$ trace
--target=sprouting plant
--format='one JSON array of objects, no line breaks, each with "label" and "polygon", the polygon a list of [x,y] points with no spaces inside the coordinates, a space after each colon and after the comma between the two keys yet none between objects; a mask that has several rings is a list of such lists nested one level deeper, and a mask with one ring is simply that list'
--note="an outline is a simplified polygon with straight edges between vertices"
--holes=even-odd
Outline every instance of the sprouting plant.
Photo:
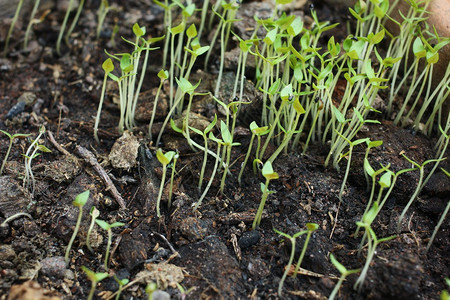
[{"label": "sprouting plant", "polygon": [[185,289],[181,284],[177,283],[176,282],[177,289],[180,291],[181,295],[181,300],[185,300],[189,293],[195,290],[196,288],[195,286],[188,288],[190,289]]},{"label": "sprouting plant", "polygon": [[222,156],[222,160],[225,159],[225,165],[220,185],[220,186],[219,190],[222,194],[225,186],[225,181],[230,165],[231,151],[233,146],[237,146],[241,144],[239,143],[233,142],[233,137],[227,125],[222,121],[221,120],[220,125],[220,126],[223,143],[224,148],[224,152]]},{"label": "sprouting plant", "polygon": [[367,244],[368,248],[367,257],[363,268],[360,275],[357,280],[354,286],[354,289],[360,291],[364,283],[368,270],[376,252],[376,247],[381,243],[392,239],[397,236],[392,236],[380,239],[378,239],[375,233],[371,227],[371,225],[378,212],[378,204],[374,203],[372,207],[363,217],[361,222],[356,222],[357,225],[365,229],[367,238]]},{"label": "sprouting plant", "polygon": [[157,75],[160,80],[160,83],[155,97],[154,102],[151,119],[149,125],[149,138],[152,139],[152,128],[154,120],[156,113],[157,106],[160,93],[161,90],[164,82],[169,76],[169,75],[168,71],[162,69],[162,70],[159,71]]},{"label": "sprouting plant", "polygon": [[294,279],[298,273],[301,264],[307,249],[312,233],[315,231],[319,228],[319,225],[315,223],[307,223],[306,226],[307,231],[307,235],[303,246],[302,251],[299,258],[294,271],[293,275]]},{"label": "sprouting plant", "polygon": [[10,153],[14,139],[19,138],[24,138],[29,136],[32,134],[20,134],[20,133],[12,135],[5,131],[1,130],[0,131],[9,137],[9,146],[0,169],[0,177],[3,173],[3,171]]},{"label": "sprouting plant", "polygon": [[[444,289],[443,291],[442,289],[440,296],[440,300],[450,300],[450,295],[448,291]],[[445,278],[445,282],[448,287],[450,287],[450,280],[449,278]]]},{"label": "sprouting plant", "polygon": [[5,43],[3,54],[3,57],[6,57],[8,50],[9,42],[16,23],[19,17],[20,12],[23,4],[24,0],[19,0],[12,22],[10,27],[6,38]]},{"label": "sprouting plant", "polygon": [[93,299],[95,290],[98,283],[103,280],[109,276],[109,274],[105,272],[98,272],[96,273],[93,271],[84,266],[81,266],[81,268],[91,282],[91,287],[87,300],[91,300]]},{"label": "sprouting plant", "polygon": [[90,252],[92,253],[94,252],[91,246],[90,241],[90,237],[96,220],[100,214],[99,210],[94,206],[92,206],[90,212],[91,218],[91,222],[87,232],[86,240],[86,244]]},{"label": "sprouting plant", "polygon": [[417,197],[421,191],[423,187],[424,171],[424,167],[429,163],[442,161],[444,159],[435,159],[427,160],[420,165],[416,162],[406,156],[406,155],[402,154],[403,157],[418,169],[419,169],[419,180],[416,188],[413,194],[409,200],[407,204],[403,210],[398,220],[397,225],[397,231],[400,231],[401,223],[410,206],[411,206],[413,202]]},{"label": "sprouting plant", "polygon": [[252,133],[252,136],[249,144],[247,153],[243,162],[241,166],[241,169],[238,176],[239,185],[241,182],[241,178],[248,160],[251,153],[251,151],[253,147],[253,143],[255,136],[258,136],[258,145],[256,153],[256,157],[258,157],[258,153],[260,145],[260,136],[268,132],[268,126],[258,127],[258,126],[254,120],[250,125],[250,129]]},{"label": "sprouting plant", "polygon": [[159,162],[163,165],[163,172],[159,191],[156,208],[157,216],[161,218],[160,207],[160,203],[164,186],[167,170],[167,166],[175,155],[177,153],[173,151],[169,151],[164,154],[160,148],[159,148],[156,153],[157,158]]},{"label": "sprouting plant", "polygon": [[129,279],[127,278],[120,279],[115,275],[113,276],[114,280],[119,284],[119,288],[116,295],[115,300],[119,300],[120,298],[121,293],[125,285],[127,285],[129,283]]},{"label": "sprouting plant", "polygon": [[281,298],[282,294],[282,291],[285,279],[291,270],[291,268],[294,258],[295,254],[296,242],[296,238],[308,232],[307,230],[301,231],[296,233],[292,236],[277,230],[274,227],[273,230],[278,234],[288,239],[291,243],[291,252],[289,260],[287,266],[285,267],[285,271],[280,281],[278,288],[278,294]]},{"label": "sprouting plant", "polygon": [[8,223],[14,220],[23,216],[25,216],[29,218],[29,219],[33,219],[31,215],[27,213],[22,212],[18,212],[13,215],[10,216],[3,221],[0,225],[0,227],[6,227]]},{"label": "sprouting plant", "polygon": [[[204,140],[204,154],[202,166],[200,173],[198,187],[198,188],[200,192],[202,186],[204,174],[206,168],[208,152],[208,135],[214,127],[217,122],[217,115],[215,114],[213,121],[207,126],[203,132],[198,129],[189,126],[189,129],[198,134],[202,136]],[[173,122],[171,122],[172,128],[175,130]]]},{"label": "sprouting plant", "polygon": [[266,182],[265,183],[261,183],[262,198],[253,223],[252,225],[252,229],[254,230],[259,227],[264,207],[269,194],[273,192],[268,189],[268,186],[271,180],[276,179],[280,178],[279,177],[278,173],[274,172],[272,165],[270,161],[267,161],[264,165],[262,171],[262,175],[266,178]]},{"label": "sprouting plant", "polygon": [[[370,140],[366,141],[367,146],[364,158],[364,164],[367,159],[367,163],[368,161],[368,156],[371,149],[382,145],[383,143],[384,142],[380,140],[378,141],[373,141]],[[364,174],[366,179],[367,185],[367,191],[371,190],[370,189],[369,175],[367,172],[366,168],[364,166]]]},{"label": "sprouting plant", "polygon": [[124,223],[120,222],[115,222],[111,224],[110,224],[105,221],[96,218],[95,222],[103,229],[107,231],[108,235],[107,247],[106,250],[104,262],[104,268],[107,272],[108,266],[110,249],[112,242],[112,228],[123,226],[125,225]]},{"label": "sprouting plant", "polygon": [[169,186],[168,201],[168,206],[170,209],[171,205],[171,202],[173,190],[173,186],[176,169],[176,163],[179,157],[179,155],[178,150],[173,157],[173,163],[171,169],[172,167],[171,177]]},{"label": "sprouting plant", "polygon": [[109,11],[113,9],[114,8],[110,6],[108,0],[102,0],[100,4],[99,8],[97,12],[98,18],[97,23],[96,34],[96,38],[99,39],[103,26],[106,16],[107,15]]},{"label": "sprouting plant", "polygon": [[114,66],[111,59],[109,58],[103,62],[102,67],[105,73],[102,88],[99,105],[98,107],[97,114],[95,122],[94,131],[94,136],[98,144],[99,140],[97,132],[98,132],[98,125],[100,120],[100,116],[104,99],[105,95],[106,87],[106,82],[109,74],[114,70]]},{"label": "sprouting plant", "polygon": [[69,256],[72,245],[78,233],[80,226],[82,218],[83,212],[83,207],[89,199],[90,192],[91,191],[87,190],[77,195],[72,203],[73,206],[78,207],[79,211],[79,212],[77,220],[74,231],[65,252],[65,262],[67,266],[69,263]]},{"label": "sprouting plant", "polygon": [[345,280],[347,276],[357,273],[361,271],[361,269],[347,270],[347,268],[343,265],[335,258],[333,254],[330,254],[330,260],[332,263],[340,273],[341,275],[338,281],[328,299],[330,300],[334,300],[342,284]]},{"label": "sprouting plant", "polygon": [[43,145],[40,145],[39,142],[40,137],[45,133],[45,127],[41,126],[39,130],[39,134],[35,140],[33,140],[27,151],[23,156],[25,157],[25,175],[23,183],[25,188],[26,187],[31,190],[31,196],[33,199],[36,183],[32,170],[31,165],[33,159],[41,154],[36,151],[48,152],[52,152],[48,148]]},{"label": "sprouting plant", "polygon": [[41,20],[45,17],[46,13],[44,13],[43,17],[36,21],[34,18],[40,3],[40,0],[35,0],[35,1],[30,17],[29,23],[28,23],[25,35],[24,46],[24,51],[26,48],[27,50],[29,37],[33,24],[41,22]]},{"label": "sprouting plant", "polygon": [[67,24],[72,7],[74,3],[74,0],[70,0],[68,4],[67,10],[62,24],[60,30],[57,40],[56,47],[56,51],[59,56],[61,54],[60,47],[62,39],[64,34],[65,28]]},{"label": "sprouting plant", "polygon": [[66,43],[69,44],[69,38],[73,31],[74,30],[79,18],[84,5],[85,0],[80,0],[78,4],[77,10],[70,27],[69,28],[66,34],[65,39]]},{"label": "sprouting plant", "polygon": [[158,287],[156,283],[155,282],[151,282],[149,283],[148,283],[145,289],[145,293],[146,292],[148,296],[148,300],[153,300],[153,294],[157,289]]},{"label": "sprouting plant", "polygon": [[[450,209],[450,200],[449,200],[444,211],[441,216],[436,226],[428,243],[426,249],[427,253],[431,246],[440,227],[445,219],[445,218],[447,214]],[[446,171],[445,169],[441,168],[442,172],[450,179],[450,172]]]}]

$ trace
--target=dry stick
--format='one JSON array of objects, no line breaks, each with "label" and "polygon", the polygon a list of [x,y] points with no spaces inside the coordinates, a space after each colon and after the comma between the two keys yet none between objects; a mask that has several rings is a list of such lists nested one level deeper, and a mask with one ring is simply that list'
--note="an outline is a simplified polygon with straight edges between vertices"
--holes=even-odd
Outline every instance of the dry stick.
[{"label": "dry stick", "polygon": [[152,235],[157,235],[161,238],[166,242],[173,253],[175,255],[179,257],[180,259],[181,257],[181,255],[177,252],[179,251],[176,251],[168,240],[165,236],[157,232],[153,232]]},{"label": "dry stick", "polygon": [[122,209],[126,209],[126,205],[125,202],[111,180],[109,176],[103,168],[98,162],[93,153],[81,146],[77,145],[76,148],[77,153],[88,163],[90,164],[99,175],[102,180],[107,187],[106,190],[109,190],[116,201]]},{"label": "dry stick", "polygon": [[47,131],[48,136],[49,140],[54,146],[59,151],[65,155],[70,156],[72,156],[72,154],[71,154],[66,150],[57,142],[56,141],[51,131]]}]

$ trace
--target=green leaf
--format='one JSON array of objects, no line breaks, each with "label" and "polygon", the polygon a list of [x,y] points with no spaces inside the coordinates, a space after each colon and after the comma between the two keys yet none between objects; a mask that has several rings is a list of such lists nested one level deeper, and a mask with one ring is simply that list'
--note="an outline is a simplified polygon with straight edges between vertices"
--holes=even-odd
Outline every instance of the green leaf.
[{"label": "green leaf", "polygon": [[262,170],[262,174],[266,179],[270,180],[274,179],[278,179],[279,177],[278,173],[274,172],[272,166],[271,162],[269,161],[267,161],[264,165]]},{"label": "green leaf", "polygon": [[120,78],[119,78],[115,75],[111,73],[108,73],[108,77],[109,77],[114,81],[119,82],[120,80]]},{"label": "green leaf", "polygon": [[227,125],[221,120],[220,126],[221,130],[222,139],[226,145],[230,145],[232,142],[232,137]]},{"label": "green leaf", "polygon": [[307,230],[311,232],[316,231],[319,227],[320,226],[316,223],[307,223],[306,226]]},{"label": "green leaf", "polygon": [[204,132],[205,132],[205,134],[209,133],[214,127],[217,122],[217,115],[215,114],[213,121],[207,126]]},{"label": "green leaf", "polygon": [[120,227],[125,225],[125,223],[119,222],[115,222],[111,224],[110,223],[110,228]]},{"label": "green leaf", "polygon": [[192,39],[193,38],[197,36],[197,32],[195,24],[191,24],[187,30],[186,33],[187,36]]},{"label": "green leaf", "polygon": [[428,51],[426,54],[426,59],[429,64],[434,64],[438,62],[439,60],[439,53],[437,52]]},{"label": "green leaf", "polygon": [[161,81],[163,81],[169,78],[169,72],[165,70],[161,69],[158,73],[157,75]]},{"label": "green leaf", "polygon": [[368,225],[372,224],[373,221],[377,215],[378,209],[378,204],[379,203],[375,202],[372,207],[363,217],[363,224],[364,222],[367,226]]},{"label": "green leaf", "polygon": [[189,126],[189,129],[193,131],[193,132],[202,136],[204,135],[204,133],[198,129],[193,127]]},{"label": "green leaf", "polygon": [[183,12],[182,12],[185,17],[189,17],[192,16],[195,10],[195,5],[196,4],[192,3],[190,4],[183,9]]},{"label": "green leaf", "polygon": [[110,229],[110,225],[105,221],[98,219],[95,220],[95,221],[97,224],[98,225],[103,229],[105,230],[109,230]]},{"label": "green leaf", "polygon": [[370,38],[369,39],[369,43],[373,44],[377,44],[381,42],[384,38],[385,34],[385,30],[383,29],[381,30]]},{"label": "green leaf", "polygon": [[45,146],[43,145],[38,145],[37,147],[39,151],[50,153],[48,152],[53,152]]},{"label": "green leaf", "polygon": [[187,79],[183,78],[177,79],[179,78],[175,78],[177,83],[179,87],[182,91],[184,93],[191,94],[193,91],[193,86]]},{"label": "green leaf", "polygon": [[161,148],[158,148],[157,152],[156,153],[157,158],[160,163],[164,166],[167,166],[170,162],[170,161],[163,153]]},{"label": "green leaf", "polygon": [[279,77],[270,87],[268,93],[270,95],[275,95],[276,91],[277,92],[281,82],[281,80]]},{"label": "green leaf", "polygon": [[331,262],[341,274],[345,274],[347,273],[347,269],[342,264],[337,261],[333,254],[330,254],[330,260]]},{"label": "green leaf", "polygon": [[291,3],[293,0],[276,0],[276,5],[282,5]]},{"label": "green leaf", "polygon": [[144,35],[146,30],[145,31],[145,27],[141,27],[137,24],[139,23],[135,23],[132,28],[133,32],[136,36],[136,37],[140,37]]},{"label": "green leaf", "polygon": [[98,217],[100,215],[100,211],[94,206],[92,206],[90,210],[90,214],[94,219]]},{"label": "green leaf", "polygon": [[266,36],[263,40],[266,44],[271,45],[275,42],[277,34],[277,28],[274,28],[266,34]]},{"label": "green leaf", "polygon": [[206,52],[210,49],[210,46],[204,46],[199,48],[198,48],[194,50],[195,55],[199,56],[205,53]]},{"label": "green leaf", "polygon": [[383,143],[383,141],[382,140],[379,140],[375,141],[369,141],[368,143],[368,147],[371,148],[378,147],[382,145]]},{"label": "green leaf", "polygon": [[426,50],[419,36],[414,40],[413,45],[413,52],[416,57],[417,58],[421,58],[426,56],[427,54]]},{"label": "green leaf", "polygon": [[90,192],[91,191],[87,190],[81,193],[76,196],[74,201],[71,203],[75,206],[80,207],[84,206],[89,198]]},{"label": "green leaf", "polygon": [[176,26],[169,29],[171,33],[171,34],[175,35],[180,33],[184,31],[185,27],[185,23],[183,22],[180,23],[180,24]]},{"label": "green leaf", "polygon": [[294,104],[293,102],[293,107],[297,113],[298,114],[304,114],[306,112],[302,105],[301,104],[299,100],[299,97],[295,97]]},{"label": "green leaf", "polygon": [[292,91],[292,84],[290,84],[286,86],[281,90],[280,95],[282,101],[288,101],[290,97],[292,97],[293,92]]},{"label": "green leaf", "polygon": [[388,170],[388,171],[383,174],[380,178],[379,183],[381,187],[386,188],[391,186],[391,182],[392,172]]},{"label": "green leaf", "polygon": [[103,62],[102,67],[106,74],[107,74],[113,71],[114,69],[114,65],[111,59],[109,58],[107,59]]},{"label": "green leaf", "polygon": [[339,123],[343,124],[345,122],[345,118],[343,114],[333,105],[332,106],[332,110],[333,114],[336,118]]},{"label": "green leaf", "polygon": [[303,22],[301,18],[300,17],[296,17],[293,22],[291,22],[287,30],[288,34],[292,37],[294,37],[301,33],[301,32],[303,28]]}]

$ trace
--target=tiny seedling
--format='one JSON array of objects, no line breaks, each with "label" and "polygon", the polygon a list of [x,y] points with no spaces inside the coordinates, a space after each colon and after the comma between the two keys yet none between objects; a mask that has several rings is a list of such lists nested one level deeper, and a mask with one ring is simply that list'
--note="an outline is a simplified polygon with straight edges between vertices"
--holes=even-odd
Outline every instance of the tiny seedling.
[{"label": "tiny seedling", "polygon": [[307,223],[306,225],[307,231],[307,235],[298,261],[296,265],[296,267],[293,275],[294,279],[298,273],[299,269],[307,249],[308,243],[309,245],[310,238],[313,232],[317,230],[319,227],[319,225],[315,223]]},{"label": "tiny seedling", "polygon": [[115,300],[119,300],[120,298],[121,293],[123,290],[124,286],[128,284],[129,283],[129,279],[127,278],[120,279],[115,275],[113,276],[114,280],[119,284],[119,288],[116,295]]},{"label": "tiny seedling", "polygon": [[7,57],[6,56],[8,52],[8,49],[10,38],[14,29],[16,23],[19,17],[20,12],[24,2],[24,0],[19,0],[12,22],[6,37],[4,49],[3,53],[3,57]]},{"label": "tiny seedling", "polygon": [[0,227],[6,227],[8,223],[23,216],[25,216],[29,218],[29,219],[33,219],[31,215],[27,213],[21,212],[15,214],[10,216],[3,221],[0,225]]},{"label": "tiny seedling", "polygon": [[160,80],[160,83],[155,97],[154,102],[151,119],[149,125],[149,138],[152,139],[152,128],[154,120],[154,118],[156,114],[157,105],[159,97],[164,81],[168,79],[169,75],[168,71],[162,69],[162,70],[159,71],[157,75]]},{"label": "tiny seedling", "polygon": [[169,209],[171,206],[171,202],[173,190],[174,176],[175,178],[176,168],[176,163],[179,157],[179,153],[177,151],[176,153],[173,157],[173,163],[171,169],[172,167],[171,177],[169,187],[168,204]]},{"label": "tiny seedling", "polygon": [[361,269],[347,270],[347,268],[340,263],[334,256],[333,254],[330,254],[330,259],[333,265],[337,268],[341,275],[338,281],[328,299],[330,300],[334,300],[342,284],[345,280],[347,276],[360,272]]},{"label": "tiny seedling", "polygon": [[86,244],[88,248],[91,253],[95,253],[94,252],[90,244],[90,238],[92,231],[94,227],[95,222],[98,217],[100,213],[98,209],[94,206],[92,206],[90,212],[91,218],[91,222],[87,233],[86,240]]},{"label": "tiny seedling", "polygon": [[107,79],[109,74],[114,70],[114,66],[112,60],[109,58],[103,62],[102,67],[105,73],[102,88],[99,105],[98,107],[97,114],[95,122],[94,131],[94,135],[95,139],[99,144],[99,140],[97,132],[98,130],[98,125],[100,120],[100,116],[104,99],[105,96],[106,86]]},{"label": "tiny seedling", "polygon": [[9,146],[2,164],[0,170],[0,177],[3,173],[3,171],[10,153],[14,139],[19,138],[24,138],[29,136],[32,134],[14,134],[12,135],[5,131],[1,130],[0,131],[9,137]]},{"label": "tiny seedling", "polygon": [[56,51],[59,56],[61,53],[60,48],[62,39],[64,34],[65,28],[67,24],[72,7],[74,3],[74,0],[70,0],[68,4],[66,13],[62,24],[60,30],[57,40],[56,47]]},{"label": "tiny seedling", "polygon": [[266,179],[266,180],[265,184],[261,182],[261,189],[263,193],[261,201],[253,223],[252,225],[252,229],[254,230],[259,227],[261,220],[264,207],[269,194],[274,192],[273,191],[269,191],[268,186],[271,180],[276,179],[280,178],[279,177],[278,173],[274,172],[270,161],[267,161],[264,165],[262,170],[262,174]]},{"label": "tiny seedling", "polygon": [[233,137],[227,125],[222,121],[221,120],[220,125],[221,132],[224,148],[224,152],[222,156],[222,162],[226,156],[224,171],[220,185],[219,189],[220,193],[223,193],[225,185],[225,180],[229,170],[230,162],[232,147],[240,145],[240,143],[233,142]]},{"label": "tiny seedling", "polygon": [[161,218],[160,207],[160,203],[164,186],[167,170],[167,166],[175,155],[177,153],[173,151],[169,151],[164,154],[160,148],[159,148],[156,153],[157,158],[159,162],[163,165],[163,172],[159,191],[156,208],[157,216]]},{"label": "tiny seedling", "polygon": [[109,255],[112,242],[112,228],[123,226],[126,224],[119,222],[117,222],[110,224],[105,221],[98,219],[94,221],[100,226],[100,227],[108,232],[108,238],[106,251],[105,256],[104,264],[104,268],[107,272],[108,269]]},{"label": "tiny seedling", "polygon": [[190,288],[186,290],[181,284],[177,283],[176,284],[176,285],[181,294],[181,300],[185,300],[189,293],[190,293],[196,289],[196,287],[195,286]]},{"label": "tiny seedling", "polygon": [[157,289],[158,287],[156,283],[155,282],[151,282],[149,283],[148,283],[145,289],[145,293],[146,292],[148,296],[148,300],[153,300],[153,294]]},{"label": "tiny seedling", "polygon": [[79,208],[79,212],[77,220],[74,231],[65,252],[65,260],[67,266],[69,263],[69,256],[72,245],[78,233],[80,226],[82,218],[83,212],[83,207],[86,203],[89,198],[90,192],[89,190],[86,190],[75,197],[75,199],[72,203],[72,205]]},{"label": "tiny seedling", "polygon": [[111,10],[114,8],[109,5],[108,0],[102,0],[100,4],[99,8],[97,12],[98,18],[96,32],[96,38],[99,39],[103,26],[106,16],[110,10]]},{"label": "tiny seedling", "polygon": [[96,273],[88,268],[84,266],[81,266],[82,271],[83,271],[91,282],[91,287],[87,300],[91,300],[93,299],[95,290],[98,283],[108,277],[109,275],[108,273],[98,272]]},{"label": "tiny seedling", "polygon": [[287,266],[285,267],[285,271],[280,281],[278,289],[278,294],[281,298],[282,296],[282,291],[284,283],[285,280],[287,276],[291,269],[295,254],[296,238],[300,236],[301,235],[305,234],[309,231],[306,230],[298,232],[292,236],[277,230],[274,228],[273,230],[278,234],[290,240],[291,244],[291,252],[289,260]]}]

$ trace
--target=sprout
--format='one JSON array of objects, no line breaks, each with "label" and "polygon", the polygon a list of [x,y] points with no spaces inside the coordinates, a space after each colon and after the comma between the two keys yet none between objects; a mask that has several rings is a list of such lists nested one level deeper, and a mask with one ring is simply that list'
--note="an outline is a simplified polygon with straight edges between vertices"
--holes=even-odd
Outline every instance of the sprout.
[{"label": "sprout", "polygon": [[20,133],[12,135],[5,131],[1,130],[0,131],[9,137],[9,146],[0,169],[0,177],[3,173],[3,171],[10,153],[14,139],[19,138],[24,138],[29,136],[32,134],[20,134]]},{"label": "sprout", "polygon": [[109,58],[103,62],[102,67],[105,73],[103,82],[101,95],[96,117],[94,129],[94,136],[97,142],[98,143],[99,143],[99,139],[97,134],[99,121],[100,121],[100,117],[102,106],[104,100],[106,87],[106,82],[109,74],[114,70],[114,66],[111,59]]},{"label": "sprout", "polygon": [[94,252],[90,244],[90,238],[95,222],[98,217],[100,213],[98,209],[94,206],[92,206],[90,212],[91,218],[91,222],[87,233],[86,240],[86,244],[88,248],[91,253],[95,253]]},{"label": "sprout", "polygon": [[262,174],[266,179],[266,180],[265,184],[261,182],[261,189],[263,193],[261,201],[253,223],[252,228],[254,230],[259,227],[261,220],[263,211],[268,195],[274,192],[270,191],[269,192],[268,186],[271,180],[276,179],[280,178],[279,177],[278,173],[274,172],[270,161],[267,161],[264,165],[262,170]]},{"label": "sprout", "polygon": [[101,281],[109,276],[109,274],[107,273],[100,272],[96,273],[93,271],[84,266],[81,266],[81,268],[91,282],[91,287],[87,300],[92,300],[94,296],[95,288],[96,290],[97,283]]},{"label": "sprout", "polygon": [[338,281],[328,299],[330,300],[334,300],[342,284],[345,280],[347,276],[357,273],[361,271],[361,269],[347,270],[347,268],[343,265],[337,261],[333,254],[330,254],[330,259],[332,263],[341,274],[341,275]]},{"label": "sprout", "polygon": [[110,224],[102,220],[98,219],[94,221],[102,228],[107,231],[108,235],[107,247],[106,250],[104,262],[104,268],[107,272],[108,266],[110,249],[112,242],[112,228],[123,226],[126,224],[119,222],[117,222]]},{"label": "sprout", "polygon": [[160,208],[160,203],[164,186],[167,170],[167,166],[175,155],[177,153],[173,151],[169,151],[164,154],[160,148],[159,148],[156,153],[157,158],[159,162],[163,165],[163,172],[160,187],[158,196],[157,201],[156,211],[158,217],[161,217]]}]

